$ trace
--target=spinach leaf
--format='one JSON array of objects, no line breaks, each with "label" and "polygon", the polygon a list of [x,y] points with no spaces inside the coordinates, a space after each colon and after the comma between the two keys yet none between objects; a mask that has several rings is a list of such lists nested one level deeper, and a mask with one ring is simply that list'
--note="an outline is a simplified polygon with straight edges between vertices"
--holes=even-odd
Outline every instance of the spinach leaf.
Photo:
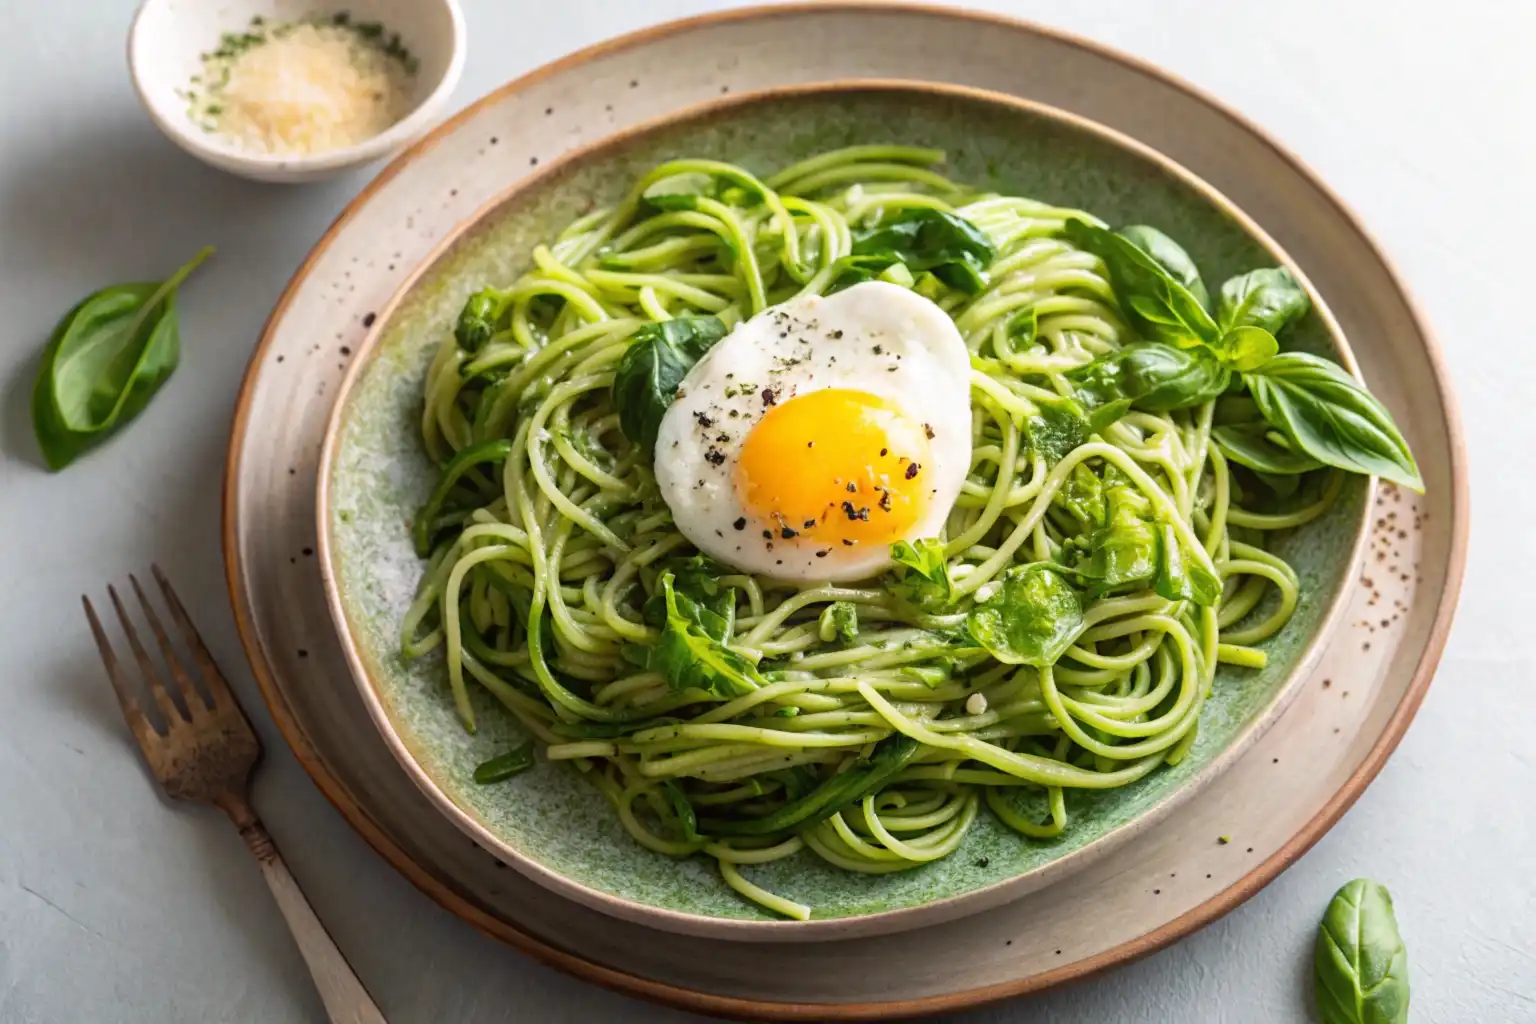
[{"label": "spinach leaf", "polygon": [[1064,235],[1073,244],[1099,257],[1104,263],[1114,292],[1131,325],[1146,339],[1186,347],[1217,342],[1220,331],[1201,301],[1160,263],[1132,241],[1106,229],[1095,227],[1075,217],[1065,222]]},{"label": "spinach leaf", "polygon": [[512,452],[513,442],[504,438],[470,445],[456,453],[444,468],[443,474],[429,499],[418,512],[412,523],[412,534],[416,553],[423,559],[431,554],[437,527],[437,521],[450,494],[462,476],[473,466],[505,462]]},{"label": "spinach leaf", "polygon": [[952,584],[949,576],[943,541],[926,537],[913,542],[899,541],[891,545],[891,556],[898,566],[890,589],[899,597],[924,610],[934,611],[947,607],[953,600]]},{"label": "spinach leaf", "polygon": [[1218,310],[1218,322],[1223,333],[1245,326],[1260,328],[1276,336],[1292,322],[1304,316],[1310,307],[1310,301],[1306,292],[1286,268],[1268,268],[1255,270],[1230,278],[1221,288]]},{"label": "spinach leaf", "polygon": [[1118,587],[1150,581],[1159,570],[1159,535],[1154,526],[1151,502],[1119,471],[1110,465],[1105,471],[1103,486],[1104,513],[1102,526],[1090,537],[1089,558],[1082,570],[1097,582],[1096,590],[1104,592]]},{"label": "spinach leaf", "polygon": [[[673,560],[665,566],[673,574],[673,586],[678,596],[701,610],[696,621],[714,639],[726,643],[733,633],[736,604],[736,589],[722,584],[718,578],[731,571],[703,554],[696,554],[690,558]],[[666,594],[658,592],[645,603],[641,612],[646,622],[657,627],[665,626],[667,618]]]},{"label": "spinach leaf", "polygon": [[1190,293],[1203,308],[1210,309],[1210,296],[1194,262],[1185,250],[1168,236],[1157,229],[1144,225],[1131,225],[1117,229],[1115,233],[1142,251],[1160,266]]},{"label": "spinach leaf", "polygon": [[1315,947],[1314,964],[1316,1004],[1324,1024],[1407,1024],[1410,998],[1406,949],[1399,932],[1391,897],[1385,887],[1365,879],[1356,879],[1343,886],[1333,897],[1323,917]]},{"label": "spinach leaf", "polygon": [[1172,524],[1162,521],[1158,526],[1160,536],[1158,572],[1154,582],[1154,590],[1167,600],[1189,601],[1202,606],[1215,606],[1222,595],[1222,581],[1204,551],[1194,552],[1185,547]]},{"label": "spinach leaf", "polygon": [[743,696],[766,682],[751,661],[725,646],[729,624],[724,618],[708,608],[677,592],[671,571],[659,576],[658,584],[664,603],[665,623],[660,636],[654,646],[628,649],[627,655],[645,669],[662,674],[674,690],[696,688],[727,697]]},{"label": "spinach leaf", "polygon": [[843,256],[833,263],[834,274],[825,294],[831,294],[865,281],[882,280],[910,288],[914,282],[912,275],[893,252]]},{"label": "spinach leaf", "polygon": [[612,388],[612,397],[620,418],[621,429],[628,438],[647,452],[652,451],[663,415],[674,400],[679,386],[689,370],[728,332],[722,320],[712,316],[679,318],[643,326],[633,334],[630,345],[618,363]]},{"label": "spinach leaf", "polygon": [[1360,383],[1333,362],[1310,354],[1290,351],[1276,356],[1242,377],[1265,419],[1289,442],[1292,449],[1325,464],[1364,474],[1373,474],[1421,492],[1424,486],[1411,452],[1388,412]]},{"label": "spinach leaf", "polygon": [[1051,665],[1069,648],[1083,628],[1083,607],[1078,593],[1056,569],[1041,563],[1012,567],[1002,575],[1000,588],[985,601],[979,602],[968,615],[966,624],[971,636],[997,660],[1008,664]]},{"label": "spinach leaf", "polygon": [[478,764],[473,773],[473,781],[482,785],[500,782],[535,767],[535,760],[532,740],[518,747]]},{"label": "spinach leaf", "polygon": [[845,770],[822,781],[814,788],[763,817],[745,820],[723,819],[702,821],[699,828],[705,835],[734,836],[770,835],[788,831],[800,832],[830,817],[835,813],[862,800],[867,794],[878,791],[889,779],[905,768],[921,748],[921,744],[901,734],[894,734],[880,741],[867,759],[859,758]]},{"label": "spinach leaf", "polygon": [[1088,414],[1081,403],[1071,398],[1041,398],[1029,399],[1035,410],[1023,420],[1023,428],[1030,452],[1041,455],[1048,465],[1054,465],[1074,449],[1087,442],[1092,431]]},{"label": "spinach leaf", "polygon": [[35,436],[44,459],[51,470],[58,471],[135,419],[178,366],[180,341],[175,303],[177,289],[213,250],[206,247],[164,281],[111,286],[86,297],[59,321],[44,352],[32,396],[32,414]]},{"label": "spinach leaf", "polygon": [[1085,462],[1080,462],[1058,491],[1053,503],[1064,509],[1085,528],[1101,526],[1105,523],[1104,482]]},{"label": "spinach leaf", "polygon": [[1082,406],[1089,410],[1089,425],[1094,432],[1102,430],[1133,408],[1149,412],[1166,412],[1200,405],[1221,396],[1231,384],[1231,370],[1201,348],[1183,349],[1155,342],[1137,342],[1102,356],[1065,374]]},{"label": "spinach leaf", "polygon": [[1228,459],[1259,473],[1286,476],[1299,474],[1322,468],[1322,463],[1289,447],[1281,436],[1264,422],[1258,422],[1214,427],[1211,433],[1211,440]]},{"label": "spinach leaf", "polygon": [[929,272],[946,285],[968,294],[978,293],[985,285],[984,273],[996,256],[995,248],[985,234],[973,224],[954,214],[932,209],[912,209],[871,229],[855,233],[850,256],[839,261],[845,272],[836,276],[830,293],[855,282],[845,271],[856,269],[870,277],[899,261],[914,274]]}]

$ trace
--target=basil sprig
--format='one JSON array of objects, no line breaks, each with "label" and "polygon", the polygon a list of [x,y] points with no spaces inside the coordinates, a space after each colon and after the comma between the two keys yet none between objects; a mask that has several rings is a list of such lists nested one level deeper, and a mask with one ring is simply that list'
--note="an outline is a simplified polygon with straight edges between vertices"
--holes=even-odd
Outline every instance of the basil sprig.
[{"label": "basil sprig", "polygon": [[677,389],[688,372],[727,332],[725,324],[715,316],[679,318],[645,325],[632,334],[629,346],[619,361],[612,386],[612,397],[620,418],[621,429],[628,438],[648,452],[653,449],[663,416],[676,397]]},{"label": "basil sprig", "polygon": [[826,291],[830,294],[864,281],[880,278],[892,266],[899,263],[914,275],[929,273],[943,284],[970,295],[981,291],[985,284],[984,273],[996,257],[995,247],[981,230],[963,218],[948,212],[924,208],[906,211],[872,228],[855,234],[850,255],[840,258],[834,265],[834,276]]},{"label": "basil sprig", "polygon": [[180,346],[175,300],[178,287],[213,251],[206,247],[164,281],[114,285],[89,295],[67,313],[57,325],[45,351],[32,394],[32,416],[36,440],[49,468],[58,471],[132,421],[145,407],[178,366]]},{"label": "basil sprig", "polygon": [[1314,966],[1316,1004],[1323,1024],[1407,1024],[1409,1005],[1408,957],[1398,927],[1391,898],[1385,887],[1366,879],[1355,879],[1336,892],[1322,919],[1315,947]]},{"label": "basil sprig", "polygon": [[1250,469],[1272,475],[1294,475],[1325,466],[1372,475],[1421,491],[1422,479],[1408,445],[1390,415],[1360,382],[1332,361],[1301,352],[1280,353],[1276,335],[1305,315],[1311,305],[1305,290],[1286,268],[1260,268],[1225,281],[1214,316],[1196,266],[1181,247],[1156,229],[1136,225],[1113,231],[1071,218],[1062,229],[1068,240],[1103,260],[1116,299],[1131,326],[1147,341],[1101,357],[1067,375],[1095,430],[1101,430],[1132,408],[1158,412],[1197,406],[1231,390],[1233,373],[1249,393],[1268,428],[1247,424],[1219,428],[1212,437],[1223,454]]}]

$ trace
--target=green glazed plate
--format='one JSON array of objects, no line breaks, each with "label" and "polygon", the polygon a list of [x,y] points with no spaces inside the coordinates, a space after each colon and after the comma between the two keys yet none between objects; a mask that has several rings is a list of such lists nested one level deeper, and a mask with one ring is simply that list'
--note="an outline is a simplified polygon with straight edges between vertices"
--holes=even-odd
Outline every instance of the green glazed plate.
[{"label": "green glazed plate", "polygon": [[[615,201],[637,175],[665,159],[691,155],[737,162],[763,174],[817,152],[850,144],[888,142],[944,148],[950,177],[984,187],[1086,209],[1112,223],[1151,223],[1182,241],[1209,279],[1287,260],[1258,228],[1207,184],[1138,143],[1076,116],[995,94],[915,83],[848,83],[737,96],[686,111],[581,150],[523,182],[463,224],[384,309],[340,391],[322,455],[319,508],[321,549],[329,602],[356,680],[384,739],[411,776],[445,815],[498,858],[558,892],[607,912],[665,929],[746,940],[839,938],[899,930],[962,916],[1025,895],[1130,839],[1230,765],[1282,712],[1342,609],[1340,596],[1361,555],[1373,482],[1353,476],[1330,513],[1275,545],[1300,573],[1303,597],[1288,627],[1265,644],[1269,667],[1259,672],[1222,667],[1188,758],[1124,789],[1068,795],[1069,829],[1057,841],[1026,840],[983,813],[956,854],[910,871],[878,876],[844,873],[809,853],[744,871],[760,886],[815,908],[811,922],[780,921],[729,890],[708,858],[675,860],[635,844],[597,790],[569,766],[547,763],[504,784],[479,788],[470,779],[475,764],[523,739],[516,723],[483,690],[476,693],[479,733],[467,735],[455,715],[442,663],[432,657],[408,664],[399,656],[400,622],[422,573],[408,526],[437,477],[419,442],[422,382],[428,362],[469,292],[487,283],[507,283],[526,267],[532,249],[596,204]],[[1287,346],[1326,354],[1355,369],[1347,347],[1314,290],[1314,311],[1288,335]]]}]

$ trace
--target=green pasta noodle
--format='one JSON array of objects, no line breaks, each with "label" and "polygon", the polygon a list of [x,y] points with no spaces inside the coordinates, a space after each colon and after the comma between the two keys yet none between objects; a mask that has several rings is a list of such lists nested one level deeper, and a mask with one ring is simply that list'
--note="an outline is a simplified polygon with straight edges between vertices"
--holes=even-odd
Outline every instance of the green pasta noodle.
[{"label": "green pasta noodle", "polygon": [[[584,770],[639,844],[671,856],[712,855],[732,889],[773,912],[802,920],[813,910],[754,885],[742,869],[807,850],[844,870],[875,873],[913,869],[954,853],[978,815],[994,815],[1029,843],[1070,830],[1073,790],[1128,786],[1189,752],[1219,663],[1261,669],[1263,641],[1281,631],[1298,603],[1298,576],[1265,542],[1322,515],[1338,495],[1343,472],[1323,465],[1279,483],[1229,459],[1213,438],[1220,395],[1165,412],[1134,405],[1063,452],[1044,449],[1030,418],[1081,388],[1066,375],[1141,340],[1100,257],[1070,240],[1069,220],[1099,226],[1092,215],[1021,197],[978,193],[941,175],[941,152],[891,144],[827,152],[763,178],[715,160],[674,160],[645,175],[615,207],[590,212],[533,254],[530,270],[471,301],[459,331],[443,340],[426,374],[421,432],[427,453],[445,469],[441,488],[414,528],[426,563],[420,591],[402,626],[407,657],[439,651],[465,727],[475,727],[469,693],[483,686],[557,759]],[[642,326],[688,316],[715,316],[728,328],[773,304],[837,287],[858,233],[916,210],[954,215],[980,231],[996,253],[975,293],[896,262],[879,276],[918,289],[951,316],[971,354],[972,465],[936,550],[950,597],[926,607],[895,587],[899,572],[856,584],[787,583],[715,566],[705,581],[724,639],[692,638],[742,681],[737,693],[679,683],[647,656],[661,636],[654,612],[696,554],[656,490],[650,453],[625,435],[612,392],[618,365]],[[1147,581],[1132,587],[1097,586],[1087,568],[1106,532],[1099,492],[1118,488],[1158,550],[1219,582],[1213,602],[1167,598]],[[1032,582],[1066,589],[1082,606],[1057,656],[1003,661],[977,635],[988,624],[974,614]],[[1014,800],[1019,791],[1038,793],[1044,817]],[[1058,574],[1041,583],[1020,567]],[[1006,611],[996,629],[1018,628]]]}]

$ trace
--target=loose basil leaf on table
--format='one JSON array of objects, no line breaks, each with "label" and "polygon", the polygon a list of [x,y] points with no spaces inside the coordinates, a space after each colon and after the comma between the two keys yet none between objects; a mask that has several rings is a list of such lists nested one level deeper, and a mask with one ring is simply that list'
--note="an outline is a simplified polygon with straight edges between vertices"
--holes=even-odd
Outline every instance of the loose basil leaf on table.
[{"label": "loose basil leaf on table", "polygon": [[1210,309],[1210,299],[1208,291],[1193,260],[1179,244],[1158,229],[1145,225],[1131,225],[1117,229],[1114,233],[1130,242],[1155,261],[1188,291],[1203,308]]},{"label": "loose basil leaf on table", "polygon": [[1260,328],[1276,336],[1291,323],[1303,317],[1311,306],[1306,292],[1287,269],[1282,268],[1257,269],[1230,279],[1222,285],[1217,314],[1218,324],[1224,333],[1244,326]]},{"label": "loose basil leaf on table", "polygon": [[1001,576],[998,589],[987,600],[977,603],[968,615],[966,623],[970,635],[997,660],[1009,664],[1025,664],[1041,667],[1053,664],[1073,643],[1083,627],[1083,609],[1080,595],[1055,568],[1041,563],[1012,567]]},{"label": "loose basil leaf on table", "polygon": [[946,285],[968,294],[978,293],[985,285],[984,273],[997,255],[994,246],[979,228],[957,215],[933,209],[913,209],[905,212],[871,229],[855,233],[850,256],[837,261],[843,272],[835,276],[830,292],[876,276],[893,263],[901,263],[914,274],[929,272]]},{"label": "loose basil leaf on table", "polygon": [[503,781],[530,769],[535,766],[533,743],[529,741],[518,747],[480,763],[474,770],[473,779],[478,784],[485,785]]},{"label": "loose basil leaf on table", "polygon": [[1359,473],[1372,474],[1422,492],[1422,480],[1410,450],[1388,412],[1355,378],[1330,361],[1307,353],[1289,352],[1278,355],[1242,377],[1264,418],[1289,442],[1292,448],[1322,463]]},{"label": "loose basil leaf on table", "polygon": [[1075,245],[1097,256],[1104,262],[1114,293],[1131,324],[1143,338],[1183,347],[1215,344],[1219,339],[1220,330],[1201,301],[1160,263],[1132,241],[1107,229],[1094,226],[1073,217],[1067,221],[1063,230],[1067,239]]},{"label": "loose basil leaf on table", "polygon": [[1231,369],[1200,348],[1184,349],[1155,342],[1135,342],[1066,373],[1080,403],[1089,410],[1090,429],[1100,431],[1133,408],[1149,412],[1165,412],[1197,406],[1223,395],[1232,381]]},{"label": "loose basil leaf on table", "polygon": [[136,418],[178,366],[180,341],[175,302],[177,289],[213,251],[206,247],[164,281],[121,285],[104,288],[81,301],[57,324],[42,358],[32,397],[32,414],[35,436],[48,467],[56,472]]},{"label": "loose basil leaf on table", "polygon": [[899,541],[891,545],[891,557],[897,565],[891,590],[903,599],[920,608],[931,611],[937,611],[948,606],[953,601],[953,592],[942,540],[925,538],[913,542]]},{"label": "loose basil leaf on table", "polygon": [[1390,894],[1383,886],[1366,879],[1352,880],[1334,895],[1321,921],[1314,954],[1315,997],[1323,1024],[1404,1024],[1408,1020],[1409,992],[1407,952],[1399,931]]},{"label": "loose basil leaf on table", "polygon": [[618,363],[612,388],[612,397],[620,418],[621,429],[628,438],[648,452],[653,449],[663,415],[674,400],[679,386],[689,370],[728,332],[725,324],[717,317],[679,318],[643,326],[633,334],[630,345]]},{"label": "loose basil leaf on table", "polygon": [[1323,463],[1289,447],[1275,429],[1266,422],[1261,422],[1219,426],[1212,428],[1211,438],[1219,450],[1230,460],[1259,473],[1281,476],[1295,475],[1322,468]]}]

